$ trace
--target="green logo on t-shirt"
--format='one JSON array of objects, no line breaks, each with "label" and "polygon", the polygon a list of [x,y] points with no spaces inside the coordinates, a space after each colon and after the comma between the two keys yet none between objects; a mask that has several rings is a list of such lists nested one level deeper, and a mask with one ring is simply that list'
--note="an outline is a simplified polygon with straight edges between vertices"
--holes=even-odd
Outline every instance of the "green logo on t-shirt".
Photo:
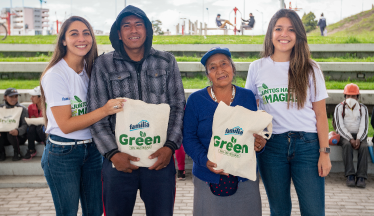
[{"label": "green logo on t-shirt", "polygon": [[[258,87],[258,90],[260,95],[263,99],[263,103],[266,104],[278,102],[287,102],[288,100],[288,88],[268,88],[268,86],[264,83],[263,82],[262,86]],[[290,97],[290,101],[294,102],[297,101],[296,98],[295,99],[291,93]]]},{"label": "green logo on t-shirt", "polygon": [[70,100],[71,104],[72,114],[73,117],[76,116],[82,115],[87,113],[87,102],[83,102],[78,96],[74,96],[74,97],[75,98]]}]

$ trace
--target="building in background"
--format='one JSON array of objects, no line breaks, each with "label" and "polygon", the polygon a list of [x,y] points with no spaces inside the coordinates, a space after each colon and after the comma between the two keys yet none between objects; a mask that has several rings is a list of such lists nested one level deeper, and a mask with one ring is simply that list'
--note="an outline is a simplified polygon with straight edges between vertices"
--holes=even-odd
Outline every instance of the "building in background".
[{"label": "building in background", "polygon": [[[1,11],[1,17],[7,17],[7,13],[13,14],[10,20],[10,26],[7,26],[9,32],[9,28],[12,35],[46,35],[51,34],[49,26],[49,9],[41,8],[20,7],[16,7],[11,9],[9,8],[3,8]],[[0,22],[7,24],[6,20],[2,19]]]}]

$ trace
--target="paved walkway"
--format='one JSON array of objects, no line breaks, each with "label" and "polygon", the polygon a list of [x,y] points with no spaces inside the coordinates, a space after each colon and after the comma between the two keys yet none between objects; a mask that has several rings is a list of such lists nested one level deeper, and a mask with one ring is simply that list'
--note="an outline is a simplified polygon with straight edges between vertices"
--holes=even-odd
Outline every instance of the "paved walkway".
[{"label": "paved walkway", "polygon": [[[342,174],[330,174],[326,179],[326,215],[374,215],[374,175],[370,175],[368,180],[366,189],[352,188],[345,187],[345,179]],[[0,215],[15,215],[20,216],[24,215],[33,216],[55,215],[51,194],[48,188],[6,188],[0,190]],[[190,173],[185,181],[177,181],[177,188],[174,216],[187,216],[192,215],[193,203],[193,186]],[[263,184],[260,182],[260,188],[262,200],[263,215],[270,215],[267,199]],[[133,216],[141,216],[145,215],[145,210],[144,205],[139,196],[138,198],[135,207]],[[296,192],[292,188],[292,196],[293,208],[292,215],[300,215]]]}]

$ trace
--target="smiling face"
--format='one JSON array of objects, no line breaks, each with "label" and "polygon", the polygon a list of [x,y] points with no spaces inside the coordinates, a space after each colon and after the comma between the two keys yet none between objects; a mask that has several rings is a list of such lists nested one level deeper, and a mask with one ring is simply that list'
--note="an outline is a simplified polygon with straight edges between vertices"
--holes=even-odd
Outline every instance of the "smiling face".
[{"label": "smiling face", "polygon": [[120,31],[118,31],[120,41],[121,40],[122,40],[126,52],[136,52],[140,50],[140,49],[144,49],[144,45],[146,38],[146,28],[143,19],[140,18],[134,15],[129,15],[131,16],[127,16],[122,19],[120,27]]},{"label": "smiling face", "polygon": [[7,102],[9,105],[13,106],[17,104],[18,100],[18,95],[14,95],[12,96],[4,96],[4,98]]},{"label": "smiling face", "polygon": [[84,57],[91,49],[92,47],[93,41],[91,33],[87,27],[83,22],[77,21],[73,21],[70,25],[68,29],[65,34],[65,40],[63,40],[63,44],[67,47],[67,55],[72,55],[80,57]]},{"label": "smiling face", "polygon": [[289,18],[283,17],[278,19],[274,27],[272,35],[272,42],[274,46],[274,55],[284,54],[289,55],[291,54],[292,50],[292,49],[295,45],[296,41],[296,32],[295,34],[294,28]]},{"label": "smiling face", "polygon": [[222,54],[215,54],[208,59],[206,65],[208,73],[208,77],[211,82],[212,80],[213,86],[214,87],[226,87],[227,85],[231,85],[234,75],[233,68],[229,59],[226,55]]}]

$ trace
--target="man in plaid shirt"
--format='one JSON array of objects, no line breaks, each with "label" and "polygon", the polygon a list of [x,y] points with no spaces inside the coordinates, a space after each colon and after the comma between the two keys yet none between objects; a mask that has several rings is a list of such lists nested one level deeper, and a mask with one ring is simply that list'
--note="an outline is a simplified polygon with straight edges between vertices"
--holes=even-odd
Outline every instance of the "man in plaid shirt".
[{"label": "man in plaid shirt", "polygon": [[153,104],[166,103],[170,105],[170,114],[167,133],[167,140],[162,148],[150,156],[158,159],[154,165],[148,168],[135,166],[129,163],[138,159],[130,155],[118,151],[114,132],[116,121],[116,115],[109,116],[104,118],[90,127],[91,132],[98,149],[104,157],[102,172],[104,212],[108,215],[132,215],[138,189],[145,204],[147,215],[160,215],[165,216],[172,215],[175,195],[175,167],[172,156],[175,150],[179,148],[182,142],[182,129],[185,101],[183,85],[177,63],[173,55],[169,53],[153,49],[152,44],[153,32],[151,23],[144,12],[140,9],[133,6],[128,6],[120,12],[111,28],[110,40],[115,51],[104,54],[96,59],[91,76],[88,92],[88,112],[103,106],[109,99],[124,97],[139,100]]}]

